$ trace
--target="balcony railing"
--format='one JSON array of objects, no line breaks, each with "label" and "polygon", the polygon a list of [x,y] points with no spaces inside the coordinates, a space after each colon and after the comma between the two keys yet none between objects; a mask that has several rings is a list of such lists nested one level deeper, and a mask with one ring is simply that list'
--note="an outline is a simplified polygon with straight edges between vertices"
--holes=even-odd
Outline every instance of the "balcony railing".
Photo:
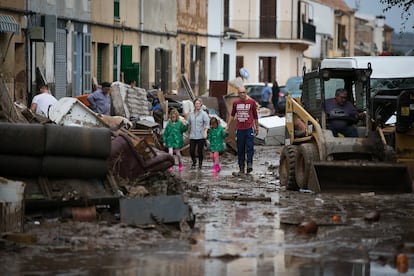
[{"label": "balcony railing", "polygon": [[244,20],[232,20],[230,23],[232,28],[242,32],[243,34],[242,38],[247,39],[273,39],[296,40],[305,40],[311,42],[315,42],[315,38],[316,28],[314,25],[307,23],[299,23],[296,21],[274,21]]}]

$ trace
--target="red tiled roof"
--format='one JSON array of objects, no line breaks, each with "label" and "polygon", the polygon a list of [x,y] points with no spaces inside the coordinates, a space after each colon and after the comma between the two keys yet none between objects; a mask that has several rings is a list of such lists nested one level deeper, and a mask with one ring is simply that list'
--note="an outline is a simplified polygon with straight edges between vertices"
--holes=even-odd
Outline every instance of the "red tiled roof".
[{"label": "red tiled roof", "polygon": [[333,8],[337,10],[340,10],[346,12],[352,12],[353,10],[348,6],[347,5],[343,0],[313,0],[315,1],[325,5]]}]

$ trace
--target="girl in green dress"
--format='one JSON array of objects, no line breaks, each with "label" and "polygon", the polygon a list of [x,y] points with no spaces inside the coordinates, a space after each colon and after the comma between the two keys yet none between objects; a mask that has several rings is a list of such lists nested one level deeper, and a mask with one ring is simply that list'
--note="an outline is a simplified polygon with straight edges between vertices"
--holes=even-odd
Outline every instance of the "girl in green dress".
[{"label": "girl in green dress", "polygon": [[[179,120],[179,114],[176,109],[172,109],[169,116],[170,118],[164,130],[163,137],[163,142],[165,146],[168,150],[169,154],[177,157],[178,165],[178,171],[182,171],[183,168],[182,161],[181,149],[184,145],[183,134],[188,128],[187,122],[184,119],[183,121]],[[169,168],[170,173],[173,169],[173,166]]]},{"label": "girl in green dress", "polygon": [[210,157],[212,158],[213,162],[213,172],[216,173],[220,171],[221,169],[219,163],[219,156],[220,152],[223,152],[225,148],[224,143],[224,138],[228,136],[228,133],[226,133],[224,128],[220,125],[216,117],[212,117],[210,120],[210,127],[208,130],[207,135],[207,139],[210,145]]}]

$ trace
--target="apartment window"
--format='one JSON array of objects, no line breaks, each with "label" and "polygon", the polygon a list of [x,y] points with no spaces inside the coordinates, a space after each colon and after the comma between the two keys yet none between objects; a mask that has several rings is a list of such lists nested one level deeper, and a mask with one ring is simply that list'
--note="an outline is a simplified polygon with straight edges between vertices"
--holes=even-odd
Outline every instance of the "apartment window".
[{"label": "apartment window", "polygon": [[181,51],[180,58],[180,70],[181,74],[184,74],[185,72],[185,44],[181,44],[181,49],[180,53]]},{"label": "apartment window", "polygon": [[223,59],[223,80],[229,80],[229,75],[230,59],[230,55],[228,54],[224,54]]},{"label": "apartment window", "polygon": [[120,54],[121,56],[121,46],[119,45],[114,45],[113,48],[113,81],[120,81],[121,63]]},{"label": "apartment window", "polygon": [[236,59],[236,76],[239,77],[240,75],[240,69],[244,67],[244,57],[242,56],[237,56]]},{"label": "apartment window", "polygon": [[338,24],[337,27],[337,42],[336,40],[337,49],[345,49],[345,46],[343,42],[344,41],[346,40],[345,29],[345,25],[342,25]]},{"label": "apartment window", "polygon": [[104,54],[105,46],[104,44],[98,44],[97,55],[97,82],[100,83],[102,82],[103,77],[103,71],[102,73],[103,67],[103,58]]},{"label": "apartment window", "polygon": [[190,74],[189,79],[191,87],[194,88],[196,83],[196,71],[197,53],[197,45],[190,45]]},{"label": "apartment window", "polygon": [[224,27],[229,27],[229,0],[224,0]]},{"label": "apartment window", "polygon": [[154,85],[161,89],[163,91],[168,91],[169,87],[169,83],[170,61],[170,51],[161,48],[157,48],[155,51],[155,78]]},{"label": "apartment window", "polygon": [[120,6],[119,0],[114,0],[114,18],[116,19],[120,19],[120,9],[119,4]]},{"label": "apartment window", "polygon": [[275,38],[276,36],[276,1],[272,0],[261,0],[260,3],[260,37],[265,38]]},{"label": "apartment window", "polygon": [[276,57],[259,57],[259,81],[262,82],[268,82],[270,83],[274,81],[276,76]]}]

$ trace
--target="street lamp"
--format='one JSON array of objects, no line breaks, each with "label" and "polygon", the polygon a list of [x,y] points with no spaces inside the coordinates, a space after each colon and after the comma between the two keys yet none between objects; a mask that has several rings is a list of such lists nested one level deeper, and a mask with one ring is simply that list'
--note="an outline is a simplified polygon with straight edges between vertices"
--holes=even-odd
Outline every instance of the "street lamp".
[{"label": "street lamp", "polygon": [[346,37],[343,37],[342,41],[343,51],[343,56],[346,56],[346,52],[348,44],[348,39],[347,41]]}]

